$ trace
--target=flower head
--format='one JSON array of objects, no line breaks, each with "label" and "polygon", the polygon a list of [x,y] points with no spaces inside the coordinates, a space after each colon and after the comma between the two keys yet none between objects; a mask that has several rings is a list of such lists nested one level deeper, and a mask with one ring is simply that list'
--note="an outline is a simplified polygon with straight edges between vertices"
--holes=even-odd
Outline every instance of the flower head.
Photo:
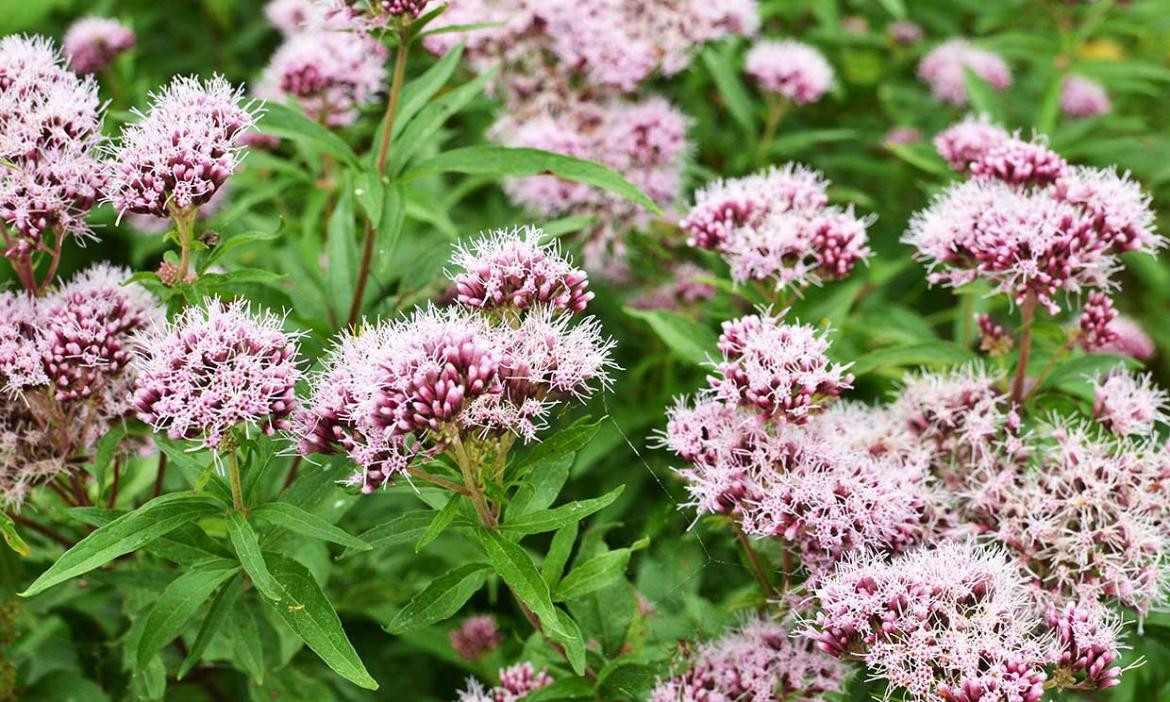
[{"label": "flower head", "polygon": [[849,673],[848,668],[817,650],[810,642],[791,631],[789,624],[752,617],[718,639],[701,644],[683,672],[657,684],[650,696],[651,702],[697,702],[701,700],[739,700],[759,702],[782,699],[813,699],[820,694],[839,690]]},{"label": "flower head", "polygon": [[1043,140],[1031,141],[1024,141],[1017,136],[1000,141],[984,151],[979,157],[970,163],[970,172],[977,177],[993,178],[1014,185],[1048,185],[1054,183],[1066,173],[1068,165],[1060,155],[1049,149]]},{"label": "flower head", "polygon": [[79,20],[72,24],[64,37],[62,47],[70,68],[82,74],[102,72],[121,54],[133,48],[136,43],[135,33],[128,27],[115,19],[91,16]]},{"label": "flower head", "polygon": [[1119,174],[1115,168],[1071,167],[1065,171],[1052,187],[1052,197],[1060,202],[1078,206],[1099,236],[1116,252],[1139,251],[1151,253],[1165,246],[1165,239],[1156,232],[1155,216],[1151,207],[1151,199],[1136,181],[1130,179],[1128,172]]},{"label": "flower head", "polygon": [[289,417],[296,408],[295,384],[301,375],[297,367],[297,344],[294,336],[282,331],[282,319],[269,313],[254,314],[244,302],[225,303],[211,299],[205,307],[189,307],[171,322],[139,337],[138,379],[133,401],[139,417],[173,439],[200,439],[203,445],[214,450],[238,424],[257,425],[265,434],[289,428]]},{"label": "flower head", "polygon": [[939,154],[957,171],[966,171],[971,163],[981,160],[987,153],[1000,144],[1009,140],[1011,136],[1006,130],[992,123],[987,115],[969,115],[962,120],[944,130],[935,136],[933,143]]},{"label": "flower head", "polygon": [[887,25],[886,30],[887,36],[896,43],[902,45],[910,45],[915,44],[923,39],[924,33],[921,26],[909,20],[898,20]]},{"label": "flower head", "polygon": [[1062,84],[1060,99],[1060,106],[1062,113],[1069,117],[1080,118],[1096,116],[1110,111],[1111,103],[1108,94],[1103,86],[1095,81],[1081,76],[1073,75],[1067,75]]},{"label": "flower head", "polygon": [[1155,385],[1152,377],[1148,374],[1133,374],[1119,368],[1096,379],[1093,412],[1099,423],[1113,433],[1120,436],[1135,435],[1147,436],[1153,433],[1156,424],[1165,424],[1167,420],[1166,408],[1170,398],[1165,391]]},{"label": "flower head", "polygon": [[285,36],[290,37],[306,29],[316,29],[324,24],[328,8],[318,0],[269,0],[264,7],[264,13],[269,22]]},{"label": "flower head", "polygon": [[460,247],[451,260],[461,271],[452,275],[460,304],[479,309],[513,308],[518,310],[542,305],[572,313],[583,311],[594,295],[588,289],[588,276],[562,255],[555,243],[541,243],[544,231],[536,227],[527,226],[510,230],[498,230],[480,238],[469,247]]},{"label": "flower head", "polygon": [[985,702],[989,700],[1037,702],[1044,696],[1046,645],[1034,632],[1039,628],[1039,618],[1033,614],[1026,580],[1003,553],[962,540],[921,549],[886,562],[879,557],[863,554],[842,564],[837,571],[817,584],[814,592],[821,606],[811,633],[821,650],[838,657],[850,652],[862,656],[870,669],[914,701]]},{"label": "flower head", "polygon": [[37,300],[29,295],[0,290],[0,395],[13,395],[23,388],[45,384],[49,381],[42,362],[44,343],[36,333],[40,325]]},{"label": "flower head", "polygon": [[1086,343],[1087,350],[1100,353],[1113,353],[1130,357],[1140,360],[1149,360],[1157,354],[1157,347],[1153,340],[1137,321],[1124,315],[1117,314],[1108,321],[1108,330],[1107,339],[1103,341],[1101,335],[1095,338],[1095,343]]},{"label": "flower head", "polygon": [[798,104],[807,104],[819,100],[832,85],[834,75],[832,67],[817,49],[801,42],[787,40],[783,41],[768,41],[757,43],[747,54],[745,71],[765,90],[780,95]]},{"label": "flower head", "polygon": [[1046,614],[1047,623],[1056,634],[1055,654],[1051,663],[1077,678],[1075,684],[1078,689],[1105,689],[1119,684],[1122,668],[1114,664],[1120,656],[1119,641],[1121,624],[1117,616],[1100,603],[1089,598],[1080,601],[1070,600],[1062,606],[1054,603],[1049,604]]},{"label": "flower head", "polygon": [[124,128],[120,142],[111,152],[107,173],[108,183],[107,198],[119,212],[131,212],[166,217],[177,211],[199,206],[207,202],[224,183],[240,163],[239,138],[254,125],[256,115],[250,106],[242,103],[242,90],[234,88],[220,76],[204,82],[191,77],[177,77],[161,92],[154,94],[150,111],[136,123]]},{"label": "flower head", "polygon": [[925,55],[918,66],[918,76],[931,87],[933,95],[938,99],[957,106],[967,105],[968,99],[964,75],[966,68],[1001,92],[1011,84],[1011,70],[999,55],[977,48],[965,39],[951,39],[940,44]]},{"label": "flower head", "polygon": [[289,36],[272,57],[257,88],[257,95],[271,99],[287,97],[294,98],[310,118],[329,127],[347,126],[355,121],[361,109],[376,101],[386,80],[385,62],[388,52],[380,42],[370,36],[323,28],[310,31],[300,31]]},{"label": "flower head", "polygon": [[782,323],[778,317],[750,315],[725,323],[718,343],[724,359],[716,365],[716,374],[710,377],[710,383],[722,399],[747,406],[754,406],[766,414],[801,424],[823,407],[824,400],[838,396],[841,391],[851,386],[852,376],[845,372],[846,366],[832,363],[826,356],[828,345],[826,334],[806,325]]},{"label": "flower head", "polygon": [[451,644],[455,651],[466,660],[473,661],[498,646],[504,639],[503,634],[499,631],[495,617],[491,615],[480,615],[465,618],[457,628],[451,630],[449,635]]},{"label": "flower head", "polygon": [[458,698],[459,702],[516,702],[532,692],[552,684],[554,680],[544,668],[538,672],[530,662],[524,662],[509,667],[500,669],[498,673],[500,685],[485,691],[481,683],[473,679],[469,679],[467,689],[459,693]]}]

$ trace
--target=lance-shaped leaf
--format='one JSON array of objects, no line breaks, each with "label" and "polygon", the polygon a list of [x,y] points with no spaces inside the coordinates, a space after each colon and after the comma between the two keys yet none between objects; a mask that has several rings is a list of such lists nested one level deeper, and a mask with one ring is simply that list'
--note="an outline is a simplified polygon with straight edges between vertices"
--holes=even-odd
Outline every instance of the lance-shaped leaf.
[{"label": "lance-shaped leaf", "polygon": [[138,670],[143,670],[152,657],[167,643],[181,634],[188,621],[220,585],[238,572],[239,566],[232,561],[220,560],[196,566],[180,575],[167,586],[148,616],[138,643],[137,656]]},{"label": "lance-shaped leaf", "polygon": [[260,505],[253,509],[252,516],[261,522],[265,522],[300,535],[327,541],[358,550],[369,550],[373,547],[368,543],[314,514],[294,505],[283,502],[271,502]]},{"label": "lance-shaped leaf", "polygon": [[482,587],[489,565],[480,563],[474,563],[460,566],[437,578],[430,583],[404,607],[398,611],[385,627],[390,633],[399,634],[449,618],[459,611],[466,602]]}]

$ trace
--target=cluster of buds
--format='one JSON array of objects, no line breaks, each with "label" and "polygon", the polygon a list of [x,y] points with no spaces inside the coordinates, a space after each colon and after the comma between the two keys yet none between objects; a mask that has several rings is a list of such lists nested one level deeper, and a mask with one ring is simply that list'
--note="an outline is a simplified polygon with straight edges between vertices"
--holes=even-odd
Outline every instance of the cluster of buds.
[{"label": "cluster of buds", "polygon": [[[958,287],[978,279],[986,280],[1018,303],[1040,304],[1054,315],[1061,311],[1061,298],[1111,289],[1121,254],[1135,251],[1153,254],[1165,244],[1156,230],[1148,196],[1143,193],[1139,184],[1115,170],[1070,166],[1041,140],[1025,141],[978,119],[970,118],[941,134],[935,144],[952,165],[970,172],[971,178],[942,192],[926,210],[915,213],[904,241],[918,249],[918,255],[930,268],[929,281]],[[1101,303],[1090,297],[1090,304]]]},{"label": "cluster of buds", "polygon": [[81,74],[98,73],[107,69],[118,56],[134,48],[136,44],[136,37],[132,29],[117,20],[99,17],[86,17],[72,24],[63,39],[62,48],[70,68]]},{"label": "cluster of buds", "polygon": [[297,420],[302,453],[347,453],[362,469],[354,480],[370,492],[406,470],[416,457],[436,455],[454,447],[459,452],[469,443],[492,442],[503,452],[516,435],[533,440],[557,406],[569,399],[585,400],[609,381],[611,341],[604,338],[594,318],[576,319],[590,298],[584,274],[569,263],[553,245],[542,243],[543,231],[532,227],[492,233],[456,254],[452,274],[458,305],[445,309],[424,309],[405,319],[384,323],[343,339],[333,350],[322,373],[315,380],[310,404]]},{"label": "cluster of buds", "polygon": [[498,627],[495,617],[491,615],[478,615],[464,619],[458,627],[450,631],[449,638],[453,649],[465,660],[474,661],[497,647],[503,642],[505,637]]},{"label": "cluster of buds", "polygon": [[796,41],[788,40],[779,42],[769,41],[759,42],[747,53],[745,71],[763,90],[783,97],[798,105],[803,105],[818,101],[832,86],[834,74],[831,65],[815,47]]},{"label": "cluster of buds", "polygon": [[788,287],[798,290],[819,282],[844,278],[871,254],[866,230],[870,219],[856,216],[852,209],[827,206],[827,182],[821,174],[797,164],[788,164],[782,168],[774,168],[740,179],[713,182],[697,192],[693,209],[679,222],[693,246],[714,250],[722,254],[729,263],[733,279],[739,283],[756,280],[770,282],[777,290]]},{"label": "cluster of buds", "polygon": [[994,356],[1004,356],[1014,346],[1014,340],[1010,334],[988,314],[976,314],[975,319],[979,335],[980,349],[984,352]]},{"label": "cluster of buds", "polygon": [[1010,86],[1012,77],[1010,69],[1001,57],[989,51],[978,48],[965,39],[951,39],[940,44],[925,55],[917,67],[918,77],[929,86],[935,98],[944,102],[958,106],[966,105],[969,99],[965,79],[965,71],[969,70],[996,89],[1002,91]]},{"label": "cluster of buds", "polygon": [[457,702],[517,702],[530,693],[553,684],[554,680],[545,668],[537,671],[529,661],[498,670],[499,685],[487,690],[477,680],[469,679],[466,689],[458,693]]}]

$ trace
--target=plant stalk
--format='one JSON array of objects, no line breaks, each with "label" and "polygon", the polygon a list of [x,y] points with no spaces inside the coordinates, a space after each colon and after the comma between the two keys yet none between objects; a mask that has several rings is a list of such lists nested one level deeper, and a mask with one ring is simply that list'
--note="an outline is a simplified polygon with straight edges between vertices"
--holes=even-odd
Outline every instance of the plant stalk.
[{"label": "plant stalk", "polygon": [[1020,340],[1020,347],[1016,372],[1012,383],[1010,396],[1013,404],[1019,404],[1024,396],[1024,388],[1027,378],[1027,370],[1033,338],[1033,323],[1038,302],[1035,295],[1029,293],[1021,304],[1021,312],[1022,326]]}]

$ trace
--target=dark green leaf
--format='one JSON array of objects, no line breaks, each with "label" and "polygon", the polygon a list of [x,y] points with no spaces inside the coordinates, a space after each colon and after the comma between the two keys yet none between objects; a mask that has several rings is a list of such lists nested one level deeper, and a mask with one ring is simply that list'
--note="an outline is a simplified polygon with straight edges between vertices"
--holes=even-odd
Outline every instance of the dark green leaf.
[{"label": "dark green leaf", "polygon": [[627,568],[632,550],[628,547],[603,553],[574,568],[559,582],[552,598],[557,601],[571,600],[592,593],[622,579]]},{"label": "dark green leaf", "polygon": [[301,508],[285,502],[271,502],[260,505],[253,509],[252,516],[259,521],[265,522],[301,535],[334,543],[363,551],[369,550],[373,547],[364,541],[351,535],[344,530]]},{"label": "dark green leaf", "polygon": [[[373,527],[360,534],[358,538],[375,549],[386,548],[415,543],[425,532],[434,519],[434,512],[430,510],[416,510],[401,515],[387,522]],[[364,551],[355,548],[351,548],[344,552],[340,558],[346,558]]]},{"label": "dark green leaf", "polygon": [[355,166],[359,165],[358,160],[352,149],[339,136],[305,116],[301,111],[270,101],[265,107],[265,112],[258,125],[258,129],[264,133],[296,140],[304,140]]},{"label": "dark green leaf", "polygon": [[449,80],[458,66],[465,45],[461,42],[445,54],[432,66],[420,76],[404,85],[399,102],[394,129],[395,139],[427,103]]},{"label": "dark green leaf", "polygon": [[663,342],[678,358],[700,366],[708,365],[716,351],[717,337],[710,329],[690,319],[666,310],[641,310],[627,307],[623,310],[629,316],[645,321]]},{"label": "dark green leaf", "polygon": [[559,620],[551,599],[549,589],[527,552],[517,544],[507,541],[498,531],[479,529],[477,533],[490,563],[516,596],[520,600],[537,616],[550,636],[556,631],[560,631]]},{"label": "dark green leaf", "polygon": [[610,505],[620,496],[624,489],[624,485],[620,485],[601,497],[573,502],[555,508],[526,513],[503,523],[502,528],[511,535],[525,535],[557,530],[570,524],[575,524],[586,517],[599,511]]},{"label": "dark green leaf", "polygon": [[469,599],[483,586],[488,565],[480,563],[473,563],[460,566],[433,580],[403,608],[399,610],[385,627],[389,633],[399,634],[444,620],[456,614]]},{"label": "dark green leaf", "polygon": [[243,514],[237,511],[231,511],[226,520],[230,539],[244,569],[258,590],[268,598],[274,601],[280,601],[283,594],[280,587],[270,573],[253,529]]},{"label": "dark green leaf", "polygon": [[137,654],[138,671],[143,670],[151,658],[167,643],[180,635],[191,617],[222,583],[239,571],[238,565],[230,561],[215,561],[197,566],[178,576],[163,592],[148,616],[138,643]]},{"label": "dark green leaf", "polygon": [[456,493],[451,495],[446,504],[436,515],[414,546],[415,553],[419,553],[445,530],[451,523],[457,514],[460,502],[460,495]]},{"label": "dark green leaf", "polygon": [[181,664],[176,677],[181,680],[201,661],[204,653],[211,642],[223,628],[226,619],[241,594],[240,577],[229,580],[220,590],[212,602],[208,612],[202,623],[194,641],[190,647],[187,655]]},{"label": "dark green leaf", "polygon": [[557,531],[552,540],[541,569],[543,579],[548,583],[550,587],[555,587],[562,575],[570,556],[579,531],[579,522],[574,521]]},{"label": "dark green leaf", "polygon": [[938,341],[879,349],[864,355],[857,359],[849,370],[855,375],[860,376],[881,368],[913,366],[943,366],[960,364],[974,360],[978,357],[968,349],[950,342]]}]

